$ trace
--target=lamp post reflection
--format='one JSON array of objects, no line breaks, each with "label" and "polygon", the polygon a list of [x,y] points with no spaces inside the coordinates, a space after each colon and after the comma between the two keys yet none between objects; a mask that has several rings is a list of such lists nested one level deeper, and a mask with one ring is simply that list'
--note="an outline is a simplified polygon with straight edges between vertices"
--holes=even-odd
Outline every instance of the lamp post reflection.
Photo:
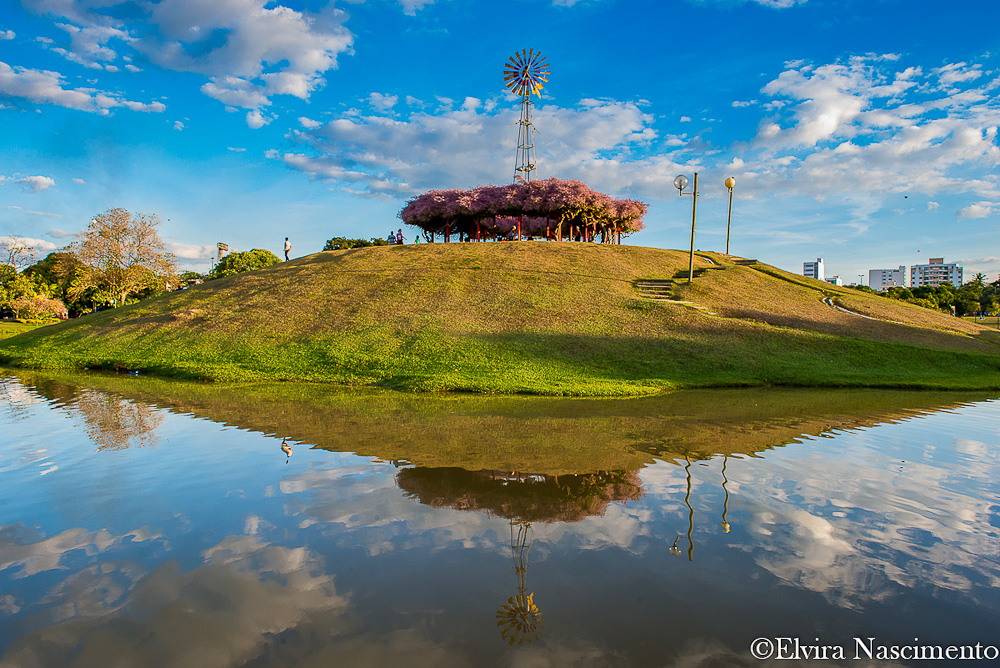
[{"label": "lamp post reflection", "polygon": [[730,525],[727,520],[729,493],[727,488],[728,480],[726,473],[726,468],[728,461],[728,455],[724,455],[723,458],[722,474],[723,478],[722,488],[724,492],[724,500],[721,525],[723,529],[723,533],[729,533],[731,529]]}]

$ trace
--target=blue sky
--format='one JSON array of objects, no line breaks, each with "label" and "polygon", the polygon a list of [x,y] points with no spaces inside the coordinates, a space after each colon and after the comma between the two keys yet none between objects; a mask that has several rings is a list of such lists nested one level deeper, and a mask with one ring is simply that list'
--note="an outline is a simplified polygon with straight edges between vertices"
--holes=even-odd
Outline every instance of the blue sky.
[{"label": "blue sky", "polygon": [[502,65],[515,50],[534,47],[548,57],[552,77],[535,109],[538,176],[580,179],[609,194],[639,198],[651,204],[646,229],[627,241],[640,246],[686,248],[692,204],[671,186],[675,174],[700,172],[697,248],[724,250],[728,175],[736,178],[731,251],[801,273],[803,261],[824,257],[827,271],[850,282],[871,269],[911,265],[939,255],[995,280],[1000,269],[1000,62],[1000,4],[984,0],[953,3],[837,0],[357,0],[350,2],[263,2],[259,0],[0,0],[0,237],[27,237],[43,253],[66,244],[96,214],[113,206],[161,216],[163,234],[184,267],[206,270],[218,240],[242,250],[263,246],[277,253],[289,235],[295,256],[316,252],[331,236],[380,237],[401,225],[396,214],[408,198],[427,190],[512,180],[518,101],[503,88]]}]

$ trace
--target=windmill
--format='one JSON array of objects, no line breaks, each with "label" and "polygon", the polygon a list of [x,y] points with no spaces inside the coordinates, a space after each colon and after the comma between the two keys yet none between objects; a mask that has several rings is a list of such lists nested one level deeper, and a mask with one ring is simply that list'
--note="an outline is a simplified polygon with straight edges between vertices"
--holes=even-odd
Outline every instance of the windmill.
[{"label": "windmill", "polygon": [[535,167],[535,156],[533,140],[533,127],[531,117],[532,107],[531,94],[539,95],[549,73],[547,61],[540,53],[531,49],[518,51],[505,63],[504,76],[505,86],[521,98],[521,115],[519,123],[518,143],[514,173],[514,182],[529,182]]}]

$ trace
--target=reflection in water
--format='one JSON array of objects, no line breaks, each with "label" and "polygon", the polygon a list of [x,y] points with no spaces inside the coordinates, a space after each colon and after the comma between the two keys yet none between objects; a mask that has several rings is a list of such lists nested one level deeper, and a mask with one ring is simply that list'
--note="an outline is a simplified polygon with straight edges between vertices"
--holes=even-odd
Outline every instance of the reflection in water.
[{"label": "reflection in water", "polygon": [[[332,393],[306,388],[240,390],[110,377],[106,394],[64,380],[37,377],[5,383],[4,393],[18,400],[0,411],[0,495],[0,666],[149,664],[278,666],[759,665],[746,651],[754,637],[793,636],[835,644],[876,634],[881,642],[995,643],[995,621],[1000,611],[1000,452],[996,428],[1000,404],[982,403],[928,415],[933,406],[957,406],[958,398],[927,394],[771,391],[697,393],[624,401],[402,396],[388,393]],[[42,442],[57,471],[41,478],[34,457]],[[286,467],[273,466],[276,445],[286,455]],[[86,428],[66,429],[67,414]],[[160,440],[172,447],[137,451]]]},{"label": "reflection in water", "polygon": [[688,550],[688,560],[693,561],[694,542],[693,541],[694,515],[694,511],[690,502],[691,492],[691,474],[690,470],[691,464],[690,460],[685,456],[686,463],[685,467],[686,483],[686,490],[684,502],[688,509],[688,526],[687,530]]},{"label": "reflection in water", "polygon": [[451,467],[434,468],[410,467],[400,469],[397,474],[397,485],[412,497],[426,505],[437,508],[450,508],[467,511],[484,511],[489,515],[529,522],[576,522],[591,516],[603,516],[610,502],[626,503],[642,498],[642,484],[636,471],[601,471],[586,475],[552,475],[520,472],[474,471]]},{"label": "reflection in water", "polygon": [[519,472],[475,471],[453,468],[427,468],[414,467],[398,470],[396,483],[412,497],[429,506],[467,511],[480,511],[509,519],[511,553],[518,586],[517,593],[506,601],[496,613],[496,621],[502,636],[510,645],[530,643],[539,638],[544,624],[542,616],[534,600],[534,593],[527,591],[526,578],[530,550],[534,540],[533,522],[577,522],[587,517],[603,516],[610,502],[626,503],[643,498],[642,485],[635,471],[602,471],[587,475],[552,476]]},{"label": "reflection in water", "polygon": [[517,594],[509,598],[496,613],[497,626],[501,628],[501,635],[511,645],[538,640],[544,625],[544,620],[534,600],[534,593],[527,592],[526,576],[528,565],[528,557],[534,538],[534,532],[531,523],[510,519],[510,541],[513,564],[512,569],[516,572],[518,587]]},{"label": "reflection in water", "polygon": [[86,433],[98,446],[98,451],[111,450],[123,450],[132,446],[141,447],[154,447],[158,442],[155,431],[162,424],[164,417],[156,408],[145,403],[134,402],[108,393],[86,390],[79,395],[72,407],[84,417]]},{"label": "reflection in water", "polygon": [[720,525],[723,529],[723,533],[729,533],[731,528],[727,518],[730,495],[727,487],[728,481],[726,473],[726,469],[728,462],[728,455],[723,455],[722,475],[723,479],[722,488],[724,492],[724,497],[722,517],[722,521]]}]

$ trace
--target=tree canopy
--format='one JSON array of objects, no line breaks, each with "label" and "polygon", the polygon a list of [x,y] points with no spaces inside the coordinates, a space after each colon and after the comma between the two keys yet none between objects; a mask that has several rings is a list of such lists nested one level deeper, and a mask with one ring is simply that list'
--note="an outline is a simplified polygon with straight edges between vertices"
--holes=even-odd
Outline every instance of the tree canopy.
[{"label": "tree canopy", "polygon": [[175,274],[173,256],[168,253],[157,229],[160,223],[159,216],[135,213],[119,208],[112,208],[95,217],[81,235],[80,239],[69,248],[84,265],[74,283],[73,294],[80,294],[90,288],[97,288],[95,300],[107,302],[117,307],[125,303],[127,298],[145,289],[162,288],[165,278]]},{"label": "tree canopy", "polygon": [[224,257],[210,273],[209,278],[215,279],[257,269],[264,268],[279,263],[280,259],[267,249],[253,249],[249,251],[233,253]]},{"label": "tree canopy", "polygon": [[406,224],[416,226],[429,233],[461,233],[478,238],[508,233],[520,224],[521,233],[539,237],[562,239],[563,225],[567,226],[571,235],[594,241],[600,234],[603,241],[616,242],[620,235],[628,235],[644,228],[643,219],[648,207],[645,203],[632,199],[617,200],[592,189],[580,181],[552,179],[498,186],[488,185],[466,190],[455,189],[430,191],[409,201],[398,215]]}]

